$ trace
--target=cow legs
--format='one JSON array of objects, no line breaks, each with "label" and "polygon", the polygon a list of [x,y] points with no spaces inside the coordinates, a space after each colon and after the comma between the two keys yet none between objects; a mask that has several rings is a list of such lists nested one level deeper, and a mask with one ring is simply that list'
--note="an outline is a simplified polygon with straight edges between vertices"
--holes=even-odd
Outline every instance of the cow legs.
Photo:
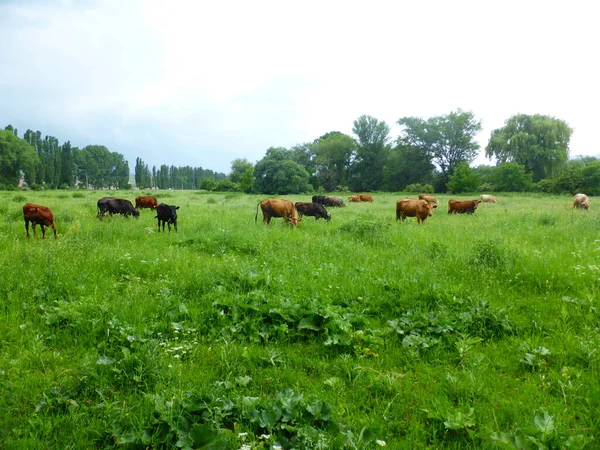
[{"label": "cow legs", "polygon": [[41,229],[42,231],[42,235],[43,235],[42,239],[45,239],[45,226],[44,224],[40,224]]},{"label": "cow legs", "polygon": [[27,220],[25,220],[26,236],[28,238],[30,237],[29,230],[29,221]]}]

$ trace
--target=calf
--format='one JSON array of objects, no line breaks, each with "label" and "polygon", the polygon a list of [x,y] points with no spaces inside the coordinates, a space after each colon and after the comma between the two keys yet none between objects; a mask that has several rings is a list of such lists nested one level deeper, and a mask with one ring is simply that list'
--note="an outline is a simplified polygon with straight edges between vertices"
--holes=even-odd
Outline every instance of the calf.
[{"label": "calf", "polygon": [[358,203],[361,202],[360,196],[349,196],[348,199],[350,202],[354,202]]},{"label": "calf", "polygon": [[359,194],[360,201],[363,202],[371,202],[371,204],[374,200],[372,195],[366,194]]},{"label": "calf", "polygon": [[171,224],[173,224],[175,230],[177,233],[177,210],[181,207],[177,206],[172,206],[162,203],[157,206],[156,210],[157,214],[156,218],[158,219],[158,230],[160,233],[161,221],[162,223],[162,231],[164,232],[165,225],[167,223],[169,234],[171,230]]},{"label": "calf", "polygon": [[45,227],[49,226],[53,229],[55,240],[57,237],[57,232],[54,224],[54,220],[52,212],[49,208],[39,205],[28,203],[23,206],[23,210],[26,232],[26,237],[30,237],[29,232],[29,224],[30,222],[35,236],[36,233],[36,224],[41,226],[43,238],[45,238]]},{"label": "calf", "polygon": [[300,216],[306,215],[307,216],[313,216],[317,221],[320,217],[328,221],[332,218],[325,209],[323,205],[318,203],[312,202],[296,202],[295,207],[297,211]]}]

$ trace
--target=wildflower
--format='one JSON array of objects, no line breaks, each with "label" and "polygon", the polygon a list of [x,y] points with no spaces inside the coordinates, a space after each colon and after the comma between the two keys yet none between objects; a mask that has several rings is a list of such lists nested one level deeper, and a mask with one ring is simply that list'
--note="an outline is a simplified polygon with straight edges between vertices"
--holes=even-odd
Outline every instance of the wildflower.
[{"label": "wildflower", "polygon": [[386,446],[386,441],[382,440],[376,440],[376,444],[383,447],[384,446]]},{"label": "wildflower", "polygon": [[238,434],[238,438],[241,438],[243,440],[246,436],[247,438],[248,433],[246,432],[241,432],[239,433]]},{"label": "wildflower", "polygon": [[239,450],[251,450],[251,448],[252,448],[250,444],[243,444],[240,448]]},{"label": "wildflower", "polygon": [[270,439],[271,436],[268,434],[263,434],[258,438],[262,440],[264,440],[262,439],[266,440]]}]

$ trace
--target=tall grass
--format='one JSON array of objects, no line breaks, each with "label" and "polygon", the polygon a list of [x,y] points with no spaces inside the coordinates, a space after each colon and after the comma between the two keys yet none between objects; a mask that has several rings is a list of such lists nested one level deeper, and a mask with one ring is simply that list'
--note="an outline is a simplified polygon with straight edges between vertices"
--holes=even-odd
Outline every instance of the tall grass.
[{"label": "tall grass", "polygon": [[[482,203],[474,215],[447,216],[444,205],[450,196],[437,195],[442,205],[423,225],[395,221],[395,200],[405,194],[375,194],[375,202],[328,209],[333,218],[329,223],[306,217],[294,231],[275,219],[270,227],[253,223],[259,196],[171,191],[156,193],[161,202],[180,206],[178,233],[158,233],[153,211],[142,210],[140,218],[96,218],[96,200],[105,194],[85,192],[80,195],[49,192],[5,193],[0,193],[0,296],[3,300],[0,331],[0,448],[180,447],[185,448],[378,448],[385,442],[387,448],[520,448],[521,442],[541,448],[594,448],[600,439],[597,412],[600,405],[599,348],[600,212],[572,210],[569,197],[506,195],[495,205]],[[26,202],[40,203],[53,209],[60,238],[25,238],[21,207]],[[311,196],[289,196],[292,201],[306,200]],[[121,194],[133,201],[134,192]]]}]

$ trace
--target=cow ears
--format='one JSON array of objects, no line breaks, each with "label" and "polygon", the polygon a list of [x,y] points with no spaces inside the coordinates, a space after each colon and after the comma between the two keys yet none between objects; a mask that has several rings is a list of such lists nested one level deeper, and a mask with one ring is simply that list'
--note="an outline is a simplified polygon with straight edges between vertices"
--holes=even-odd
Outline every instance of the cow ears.
[{"label": "cow ears", "polygon": [[176,210],[180,209],[180,207],[178,206],[176,206],[175,209]]}]

